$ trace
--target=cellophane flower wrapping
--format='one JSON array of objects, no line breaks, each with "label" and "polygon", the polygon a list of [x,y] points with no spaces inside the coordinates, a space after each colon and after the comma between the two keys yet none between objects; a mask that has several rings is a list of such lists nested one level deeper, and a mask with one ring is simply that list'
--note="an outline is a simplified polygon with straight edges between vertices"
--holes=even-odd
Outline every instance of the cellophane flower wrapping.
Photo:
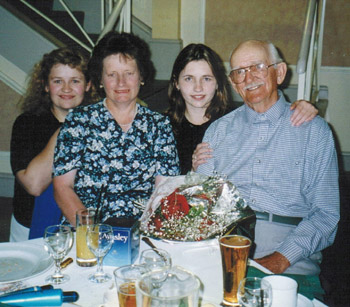
[{"label": "cellophane flower wrapping", "polygon": [[140,229],[144,235],[157,238],[179,241],[198,241],[208,239],[223,234],[233,225],[248,216],[252,214],[252,211],[235,186],[224,177],[219,175],[207,176],[193,172],[189,172],[186,176],[167,177],[163,182],[158,185],[147,204],[143,214],[140,220]]}]

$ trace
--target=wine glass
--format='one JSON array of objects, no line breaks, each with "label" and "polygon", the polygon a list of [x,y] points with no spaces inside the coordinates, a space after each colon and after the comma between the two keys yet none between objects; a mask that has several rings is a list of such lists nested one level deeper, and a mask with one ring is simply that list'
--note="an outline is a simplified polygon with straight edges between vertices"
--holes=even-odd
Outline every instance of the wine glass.
[{"label": "wine glass", "polygon": [[95,273],[90,275],[88,279],[92,282],[98,283],[102,283],[107,281],[111,279],[111,275],[107,274],[103,270],[102,262],[104,257],[108,252],[112,246],[114,240],[114,236],[113,229],[110,225],[104,224],[93,224],[95,225],[88,226],[86,235],[87,245],[91,252],[96,256],[97,260],[97,269]]},{"label": "wine glass", "polygon": [[257,277],[248,277],[243,279],[240,283],[237,294],[238,300],[242,307],[267,307],[271,306],[272,300],[272,290],[271,286],[267,281]]},{"label": "wine glass", "polygon": [[151,249],[147,249],[142,252],[140,256],[139,263],[145,266],[146,272],[153,272],[152,278],[154,284],[158,284],[160,288],[162,282],[164,282],[167,277],[169,271],[170,271],[172,264],[171,256],[167,251],[160,249],[153,248]]},{"label": "wine glass", "polygon": [[47,277],[45,281],[51,284],[57,285],[66,282],[71,278],[67,275],[61,273],[61,261],[71,248],[73,244],[73,237],[70,226],[64,225],[53,225],[46,228],[44,234],[44,239],[45,247],[49,254],[53,257],[55,264],[55,271],[53,275]]}]

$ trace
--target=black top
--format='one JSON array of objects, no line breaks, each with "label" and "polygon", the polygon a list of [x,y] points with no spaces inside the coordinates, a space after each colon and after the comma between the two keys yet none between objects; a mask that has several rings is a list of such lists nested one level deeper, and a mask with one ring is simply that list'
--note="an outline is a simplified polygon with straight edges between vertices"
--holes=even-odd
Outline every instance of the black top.
[{"label": "black top", "polygon": [[[13,126],[11,142],[11,165],[14,176],[18,170],[26,169],[31,160],[41,152],[47,144],[50,138],[53,134],[60,126],[59,122],[50,111],[40,115],[28,113],[21,114],[16,120]],[[32,215],[34,204],[34,197],[27,193],[23,187],[15,179],[13,203],[14,212],[14,216],[19,223],[24,226],[29,228],[31,223]]]},{"label": "black top", "polygon": [[175,125],[173,122],[173,129],[177,145],[177,148],[180,162],[180,166],[181,174],[184,175],[191,170],[192,166],[192,155],[197,145],[202,142],[203,137],[206,130],[213,121],[209,121],[201,125],[195,125],[191,123],[184,117],[180,125]]}]

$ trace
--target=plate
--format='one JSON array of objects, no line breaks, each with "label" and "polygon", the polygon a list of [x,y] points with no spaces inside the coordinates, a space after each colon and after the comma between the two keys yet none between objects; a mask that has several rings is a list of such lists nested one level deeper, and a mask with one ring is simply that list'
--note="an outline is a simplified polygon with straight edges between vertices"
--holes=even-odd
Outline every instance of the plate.
[{"label": "plate", "polygon": [[53,261],[42,245],[28,244],[22,242],[20,243],[4,243],[0,244],[0,283],[5,283],[19,281],[36,276],[44,272],[53,265]]},{"label": "plate", "polygon": [[298,294],[297,305],[297,307],[314,307],[314,305],[311,300],[310,300],[306,297],[300,294]]}]

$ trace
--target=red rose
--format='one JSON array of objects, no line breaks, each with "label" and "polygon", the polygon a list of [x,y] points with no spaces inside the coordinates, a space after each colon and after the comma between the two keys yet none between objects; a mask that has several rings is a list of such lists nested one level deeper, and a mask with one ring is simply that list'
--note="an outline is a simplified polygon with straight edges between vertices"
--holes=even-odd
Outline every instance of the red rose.
[{"label": "red rose", "polygon": [[178,194],[178,189],[176,189],[176,190],[161,201],[162,214],[167,220],[172,217],[177,217],[179,218],[184,216],[188,214],[190,207],[185,196]]}]

